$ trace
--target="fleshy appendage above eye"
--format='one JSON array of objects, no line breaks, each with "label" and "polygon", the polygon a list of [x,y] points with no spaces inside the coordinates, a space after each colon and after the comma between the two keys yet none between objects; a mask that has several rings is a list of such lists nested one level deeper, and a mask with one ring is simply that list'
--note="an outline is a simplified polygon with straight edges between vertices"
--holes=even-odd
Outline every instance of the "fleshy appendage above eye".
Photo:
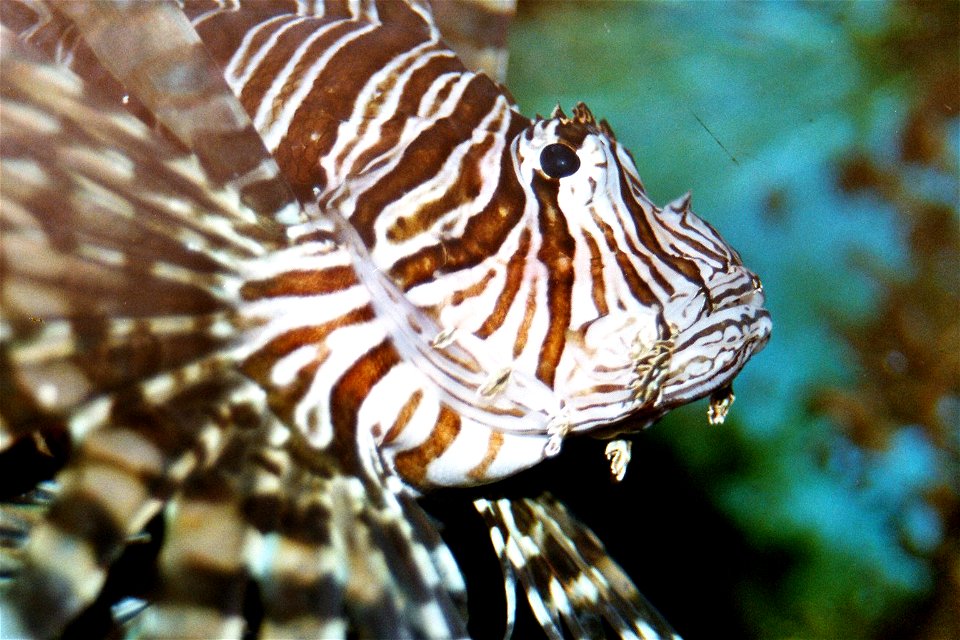
[{"label": "fleshy appendage above eye", "polygon": [[573,174],[580,168],[580,160],[576,152],[568,146],[560,143],[552,143],[543,148],[540,157],[540,162],[543,172],[550,177],[559,179]]}]

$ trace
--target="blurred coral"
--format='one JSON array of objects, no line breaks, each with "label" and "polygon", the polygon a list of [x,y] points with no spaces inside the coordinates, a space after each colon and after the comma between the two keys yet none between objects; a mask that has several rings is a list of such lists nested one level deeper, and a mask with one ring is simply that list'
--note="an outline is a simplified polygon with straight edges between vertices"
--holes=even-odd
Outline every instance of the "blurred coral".
[{"label": "blurred coral", "polygon": [[[960,222],[958,204],[956,129],[960,103],[960,68],[957,64],[958,21],[955,4],[920,2],[898,5],[894,27],[881,42],[882,49],[892,54],[878,59],[915,79],[916,91],[899,140],[899,158],[883,164],[858,151],[843,159],[838,166],[838,183],[847,192],[870,195],[889,202],[899,216],[909,252],[909,268],[891,274],[861,258],[860,263],[881,286],[882,296],[873,316],[862,322],[838,322],[839,331],[855,351],[861,369],[856,386],[824,389],[815,396],[815,407],[828,414],[856,445],[867,450],[884,450],[895,432],[919,428],[940,453],[940,481],[925,492],[924,498],[940,520],[941,534],[935,548],[917,547],[907,535],[902,542],[909,551],[929,559],[934,569],[934,592],[928,600],[917,604],[912,615],[892,623],[889,636],[932,639],[960,637],[960,431]],[[924,184],[942,184],[942,189],[924,191]]]}]

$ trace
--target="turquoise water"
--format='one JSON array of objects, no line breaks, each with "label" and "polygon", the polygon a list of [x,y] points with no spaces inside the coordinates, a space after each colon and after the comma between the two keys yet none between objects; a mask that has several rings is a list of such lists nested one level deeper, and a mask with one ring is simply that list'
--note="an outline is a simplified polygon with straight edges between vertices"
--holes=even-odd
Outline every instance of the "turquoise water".
[{"label": "turquoise water", "polygon": [[[542,2],[523,6],[512,38],[509,86],[525,113],[547,113],[558,103],[568,110],[580,99],[611,124],[618,137],[633,153],[648,191],[661,205],[692,189],[694,209],[718,228],[763,280],[774,322],[774,339],[738,378],[731,423],[706,433],[701,406],[677,412],[654,430],[654,439],[665,441],[748,543],[760,549],[776,549],[788,555],[787,568],[772,580],[751,566],[730,585],[741,594],[742,618],[756,637],[874,637],[884,629],[901,629],[895,618],[935,590],[933,555],[948,535],[942,513],[926,500],[935,487],[956,491],[957,448],[934,442],[930,425],[900,423],[882,447],[866,448],[848,438],[830,417],[811,408],[812,399],[824,389],[853,390],[865,378],[853,348],[837,328],[875,318],[886,287],[870,274],[875,270],[906,277],[914,269],[906,224],[894,198],[844,192],[838,185],[838,165],[856,151],[877,163],[897,165],[920,196],[957,211],[957,126],[952,118],[940,167],[902,166],[898,146],[925,76],[915,70],[940,68],[889,49],[890,36],[916,29],[919,19],[887,3]],[[924,18],[935,21],[956,14],[956,2]],[[942,44],[956,59],[956,40]],[[726,464],[717,463],[733,456],[741,462],[733,468]]]}]

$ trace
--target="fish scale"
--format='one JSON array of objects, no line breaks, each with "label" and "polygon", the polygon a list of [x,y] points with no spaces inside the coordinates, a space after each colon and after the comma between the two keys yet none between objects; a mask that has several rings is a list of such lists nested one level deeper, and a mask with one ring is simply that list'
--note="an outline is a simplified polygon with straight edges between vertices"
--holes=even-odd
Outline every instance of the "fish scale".
[{"label": "fish scale", "polygon": [[[317,2],[51,3],[3,0],[4,115],[3,156],[2,388],[0,445],[15,453],[24,441],[57,460],[56,494],[4,502],[2,635],[56,636],[98,597],[115,561],[157,515],[165,521],[154,583],[147,597],[116,603],[116,623],[131,635],[217,637],[465,637],[464,584],[453,558],[414,498],[437,487],[474,486],[508,477],[553,455],[575,434],[610,438],[647,426],[673,407],[709,395],[714,421],[727,412],[731,380],[770,336],[760,281],[684,197],[661,209],[649,200],[627,151],[585,105],[532,120],[521,115],[506,90],[486,75],[466,68],[440,38],[445,33],[492,76],[502,72],[503,55],[484,45],[482,29],[504,26],[509,10],[494,3],[465,3],[460,14],[419,1]],[[590,637],[605,625],[628,637],[672,637],[672,632],[590,534],[554,498],[478,499],[510,591],[518,580],[548,637]],[[608,447],[613,473],[621,478],[629,458],[629,442]],[[481,29],[480,38],[455,24],[457,15]],[[252,584],[261,616],[248,612]]]}]

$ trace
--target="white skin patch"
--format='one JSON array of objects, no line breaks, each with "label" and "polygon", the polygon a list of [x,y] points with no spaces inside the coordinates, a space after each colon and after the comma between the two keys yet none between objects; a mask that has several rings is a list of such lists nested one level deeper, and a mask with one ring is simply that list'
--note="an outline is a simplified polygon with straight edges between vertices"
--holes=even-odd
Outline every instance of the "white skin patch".
[{"label": "white skin patch", "polygon": [[606,446],[605,451],[605,455],[610,463],[610,472],[616,482],[622,481],[627,470],[631,457],[632,444],[629,440],[620,439],[609,442]]}]

